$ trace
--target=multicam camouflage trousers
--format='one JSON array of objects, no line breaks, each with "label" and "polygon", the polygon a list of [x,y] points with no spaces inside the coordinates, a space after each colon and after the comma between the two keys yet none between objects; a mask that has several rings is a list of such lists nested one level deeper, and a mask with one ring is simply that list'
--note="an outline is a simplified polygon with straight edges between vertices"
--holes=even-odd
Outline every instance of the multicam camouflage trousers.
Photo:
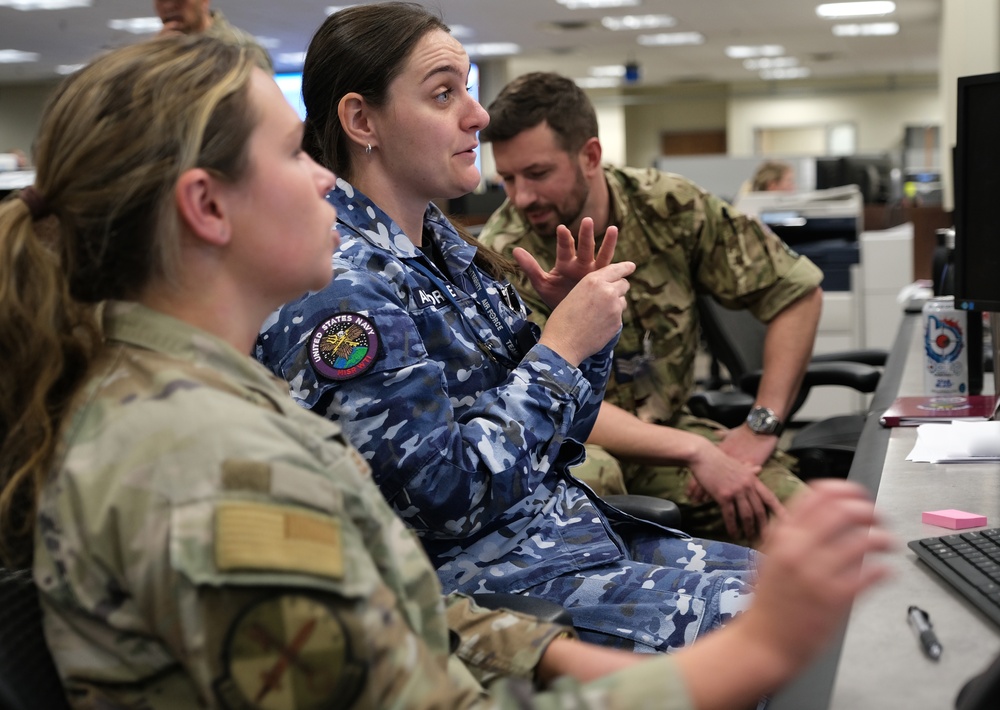
[{"label": "multicam camouflage trousers", "polygon": [[[673,501],[681,508],[683,522],[681,528],[690,535],[742,545],[756,546],[759,541],[731,537],[726,530],[720,507],[714,502],[694,503],[685,491],[693,473],[686,467],[640,464],[616,460],[614,456],[597,446],[587,444],[587,460],[571,469],[571,473],[601,495],[625,493],[648,495]],[[794,474],[797,464],[795,457],[777,449],[762,468],[759,477],[783,504],[806,484]],[[713,422],[691,416],[681,416],[677,427],[719,442],[721,428]]]}]

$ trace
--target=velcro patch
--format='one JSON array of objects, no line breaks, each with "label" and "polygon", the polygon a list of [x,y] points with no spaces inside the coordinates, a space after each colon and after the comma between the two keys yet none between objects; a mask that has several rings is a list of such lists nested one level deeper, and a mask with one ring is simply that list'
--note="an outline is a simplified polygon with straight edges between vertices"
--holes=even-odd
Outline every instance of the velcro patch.
[{"label": "velcro patch", "polygon": [[241,569],[272,570],[307,573],[339,579],[343,577],[344,565],[340,523],[335,519],[289,507],[249,502],[221,503],[216,510],[215,558],[218,569],[224,571]]},{"label": "velcro patch", "polygon": [[352,707],[363,689],[368,673],[368,664],[363,656],[363,635],[354,620],[320,601],[303,595],[287,594],[262,601],[244,610],[229,629],[223,652],[224,674],[214,682],[216,694],[223,706],[231,710],[287,710]]},{"label": "velcro patch", "polygon": [[328,379],[339,381],[351,379],[364,373],[376,362],[380,347],[380,338],[373,322],[364,316],[350,311],[334,315],[318,325],[314,330],[308,342],[309,362],[317,374]]}]

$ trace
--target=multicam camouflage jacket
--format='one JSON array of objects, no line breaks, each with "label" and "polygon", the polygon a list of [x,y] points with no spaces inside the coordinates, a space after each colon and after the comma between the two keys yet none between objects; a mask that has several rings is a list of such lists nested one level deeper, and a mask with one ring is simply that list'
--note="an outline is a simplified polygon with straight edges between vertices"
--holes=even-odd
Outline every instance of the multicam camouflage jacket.
[{"label": "multicam camouflage jacket", "polygon": [[[822,272],[806,258],[795,253],[759,221],[746,216],[683,177],[654,170],[621,169],[605,165],[604,173],[610,194],[610,221],[620,228],[615,261],[631,260],[638,266],[630,281],[622,334],[615,349],[615,366],[607,388],[606,399],[648,420],[670,423],[682,410],[694,387],[694,358],[700,341],[696,295],[709,294],[729,308],[746,308],[765,323],[821,282]],[[509,200],[486,222],[479,240],[509,257],[515,247],[525,248],[547,270],[555,259],[555,240],[540,237]],[[514,282],[532,312],[531,319],[541,325],[550,311],[523,276]]]},{"label": "multicam camouflage jacket", "polygon": [[475,708],[652,707],[666,696],[681,709],[688,702],[675,667],[667,657],[585,687],[565,679],[551,692],[536,692],[530,678],[547,643],[565,629],[504,611],[485,611],[454,595],[445,610],[438,579],[415,537],[393,514],[370,479],[370,469],[331,422],[304,411],[287,396],[287,388],[248,357],[206,333],[135,304],[109,303],[104,316],[108,347],[87,387],[80,392],[62,435],[63,446],[39,507],[34,576],[41,592],[47,638],[74,708],[120,707],[173,710],[193,708]]},{"label": "multicam camouflage jacket", "polygon": [[555,577],[622,558],[622,549],[605,516],[606,505],[566,472],[579,459],[602,398],[612,344],[577,368],[527,335],[524,309],[509,283],[492,279],[472,263],[477,248],[465,242],[432,204],[425,215],[422,249],[418,250],[394,222],[367,198],[342,180],[328,198],[337,207],[343,244],[334,257],[334,279],[326,289],[284,306],[266,322],[258,341],[257,358],[290,383],[293,397],[314,412],[337,418],[349,439],[372,464],[375,480],[394,509],[420,536],[447,591],[520,591]]}]

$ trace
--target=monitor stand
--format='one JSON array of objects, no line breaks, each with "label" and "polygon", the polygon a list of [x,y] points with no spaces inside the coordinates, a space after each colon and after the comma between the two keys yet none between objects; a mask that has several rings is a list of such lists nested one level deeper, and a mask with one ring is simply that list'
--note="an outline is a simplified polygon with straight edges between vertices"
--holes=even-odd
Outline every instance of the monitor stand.
[{"label": "monitor stand", "polygon": [[990,334],[990,352],[988,353],[990,369],[993,373],[994,385],[994,394],[1000,394],[1000,378],[997,377],[997,367],[1000,362],[1000,312],[989,312]]}]

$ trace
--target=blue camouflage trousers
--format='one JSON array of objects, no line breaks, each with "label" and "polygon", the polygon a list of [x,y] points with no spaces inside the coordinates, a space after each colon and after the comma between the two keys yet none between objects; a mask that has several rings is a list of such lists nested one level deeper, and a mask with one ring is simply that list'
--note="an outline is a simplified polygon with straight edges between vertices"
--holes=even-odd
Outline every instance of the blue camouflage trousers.
[{"label": "blue camouflage trousers", "polygon": [[757,553],[751,549],[721,542],[697,539],[687,540],[631,528],[631,534],[622,538],[627,551],[626,559],[553,579],[524,591],[524,595],[543,598],[562,604],[572,615],[575,628],[583,640],[640,653],[651,653],[675,650],[690,644],[699,636],[719,627],[749,606],[756,574]]}]

